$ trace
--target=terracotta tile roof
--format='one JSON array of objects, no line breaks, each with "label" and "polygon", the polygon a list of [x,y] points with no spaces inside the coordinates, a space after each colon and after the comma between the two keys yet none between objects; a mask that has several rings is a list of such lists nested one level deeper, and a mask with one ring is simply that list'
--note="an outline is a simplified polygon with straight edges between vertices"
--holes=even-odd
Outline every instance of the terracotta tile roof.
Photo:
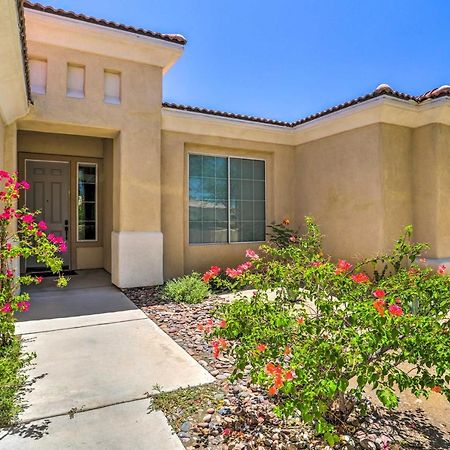
[{"label": "terracotta tile roof", "polygon": [[236,119],[247,121],[269,124],[287,127],[291,126],[290,122],[276,120],[240,114],[226,112],[204,108],[196,107],[167,102],[163,102],[162,106],[167,108],[198,113],[217,116]]},{"label": "terracotta tile roof", "polygon": [[30,79],[29,74],[29,68],[27,47],[26,38],[25,22],[23,4],[23,0],[16,0],[18,15],[18,20],[19,32],[21,44],[22,56],[24,67],[24,73],[26,88],[27,98],[29,103],[33,103],[31,95]]},{"label": "terracotta tile roof", "polygon": [[38,11],[56,15],[69,18],[102,26],[132,33],[150,37],[183,45],[185,45],[187,41],[183,36],[176,34],[165,34],[121,24],[103,19],[100,19],[89,16],[83,14],[56,8],[49,6],[45,6],[39,3],[34,3],[26,0],[22,3],[26,8]]},{"label": "terracotta tile roof", "polygon": [[294,127],[312,121],[316,119],[364,102],[374,98],[379,97],[384,95],[416,103],[421,103],[427,100],[446,96],[450,96],[450,86],[445,85],[427,92],[419,96],[414,96],[396,91],[386,84],[381,84],[375,90],[368,94],[335,106],[292,122],[269,119],[239,114],[220,111],[197,107],[178,104],[175,103],[163,102],[163,107],[179,110],[211,115],[248,121],[275,125],[285,127]]}]

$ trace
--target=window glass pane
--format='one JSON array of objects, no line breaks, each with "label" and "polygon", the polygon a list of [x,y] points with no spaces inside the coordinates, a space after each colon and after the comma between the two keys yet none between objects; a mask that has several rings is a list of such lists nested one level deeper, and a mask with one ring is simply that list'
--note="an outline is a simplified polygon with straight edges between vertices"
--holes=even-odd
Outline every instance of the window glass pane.
[{"label": "window glass pane", "polygon": [[210,156],[196,155],[189,155],[189,243],[226,243],[228,239],[228,162],[227,158]]},{"label": "window glass pane", "polygon": [[77,195],[78,201],[77,209],[78,219],[78,241],[93,241],[97,240],[96,224],[97,220],[97,169],[96,165],[90,164],[78,164],[78,191]]},{"label": "window glass pane", "polygon": [[230,158],[230,242],[242,242],[261,241],[265,240],[265,162],[247,159],[235,158]]}]

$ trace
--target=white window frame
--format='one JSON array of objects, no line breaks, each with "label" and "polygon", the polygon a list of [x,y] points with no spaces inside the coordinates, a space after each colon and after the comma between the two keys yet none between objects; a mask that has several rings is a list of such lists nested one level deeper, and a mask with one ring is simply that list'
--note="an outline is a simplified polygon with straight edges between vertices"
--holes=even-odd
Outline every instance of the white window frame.
[{"label": "white window frame", "polygon": [[[187,153],[187,210],[187,242],[189,246],[198,246],[221,245],[260,244],[267,241],[266,239],[257,241],[231,241],[230,214],[230,159],[244,159],[254,161],[260,161],[264,162],[264,194],[265,230],[267,227],[267,159],[263,158],[250,157],[246,156],[228,155],[209,153],[194,152]],[[203,156],[220,157],[226,159],[228,163],[227,168],[228,197],[227,200],[228,204],[227,211],[227,221],[228,225],[227,236],[227,242],[199,243],[190,243],[189,238],[189,203],[190,199],[189,192],[189,173],[190,157],[191,155],[196,156]]]},{"label": "white window frame", "polygon": [[[99,241],[98,230],[98,168],[98,164],[91,162],[87,162],[77,161],[76,180],[76,242],[84,242],[91,243]],[[79,192],[79,170],[80,166],[95,167],[95,239],[79,239],[79,214],[78,210]]]}]

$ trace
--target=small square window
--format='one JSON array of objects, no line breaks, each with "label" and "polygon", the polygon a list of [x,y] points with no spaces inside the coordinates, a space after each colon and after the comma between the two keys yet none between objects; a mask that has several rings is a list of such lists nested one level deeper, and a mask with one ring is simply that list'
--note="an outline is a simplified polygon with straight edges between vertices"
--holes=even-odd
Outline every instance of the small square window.
[{"label": "small square window", "polygon": [[46,94],[47,74],[47,61],[38,59],[31,58],[29,61],[30,81],[31,92],[38,94]]},{"label": "small square window", "polygon": [[67,96],[77,98],[85,98],[85,68],[86,67],[72,64],[68,64],[67,69]]},{"label": "small square window", "polygon": [[120,73],[106,70],[104,72],[104,102],[112,104],[120,104],[121,100],[121,77]]}]

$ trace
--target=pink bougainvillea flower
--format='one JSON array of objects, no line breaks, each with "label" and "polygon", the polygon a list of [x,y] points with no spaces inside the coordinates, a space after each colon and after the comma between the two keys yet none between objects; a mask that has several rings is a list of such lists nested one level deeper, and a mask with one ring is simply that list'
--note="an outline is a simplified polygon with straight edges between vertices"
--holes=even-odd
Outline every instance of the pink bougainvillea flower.
[{"label": "pink bougainvillea flower", "polygon": [[246,257],[250,259],[259,259],[259,255],[253,250],[251,249],[247,249],[246,252]]},{"label": "pink bougainvillea flower", "polygon": [[0,310],[1,313],[10,313],[12,310],[11,304],[10,303],[6,303]]},{"label": "pink bougainvillea flower", "polygon": [[28,190],[30,187],[29,183],[27,181],[23,180],[20,184],[25,190]]},{"label": "pink bougainvillea flower", "polygon": [[443,274],[445,273],[447,266],[444,264],[440,264],[442,265],[439,265],[438,269],[438,273],[442,275]]},{"label": "pink bougainvillea flower", "polygon": [[433,386],[431,389],[432,391],[436,393],[440,393],[442,390],[443,389],[439,386]]},{"label": "pink bougainvillea flower", "polygon": [[385,301],[382,299],[378,299],[373,302],[373,306],[377,311],[380,315],[380,316],[384,317],[385,313]]},{"label": "pink bougainvillea flower", "polygon": [[403,313],[403,309],[399,306],[395,304],[391,304],[388,309],[389,313],[394,316],[401,316]]},{"label": "pink bougainvillea flower", "polygon": [[373,292],[373,296],[377,298],[384,298],[386,295],[385,291],[381,289],[378,289]]},{"label": "pink bougainvillea flower", "polygon": [[22,221],[26,223],[32,223],[34,219],[33,215],[31,214],[26,214],[22,216]]},{"label": "pink bougainvillea flower", "polygon": [[20,301],[17,306],[19,311],[24,312],[28,311],[30,306],[30,302],[26,301]]},{"label": "pink bougainvillea flower", "polygon": [[335,272],[336,274],[340,274],[346,272],[347,272],[353,268],[352,264],[343,259],[338,259],[338,265],[337,263]]},{"label": "pink bougainvillea flower", "polygon": [[13,278],[14,274],[12,270],[11,269],[7,269],[6,272],[6,276],[9,278]]},{"label": "pink bougainvillea flower", "polygon": [[221,270],[222,269],[218,266],[213,265],[215,266],[211,266],[210,271],[216,276],[220,274]]},{"label": "pink bougainvillea flower", "polygon": [[230,268],[226,268],[226,275],[231,278],[236,278],[242,274],[242,273],[238,271],[235,269]]},{"label": "pink bougainvillea flower", "polygon": [[8,252],[11,251],[12,246],[11,243],[7,243],[6,245],[6,249]]},{"label": "pink bougainvillea flower", "polygon": [[241,274],[252,267],[252,262],[248,261],[248,262],[243,263],[239,265],[236,269],[239,272],[241,272]]},{"label": "pink bougainvillea flower", "polygon": [[256,346],[257,351],[262,352],[264,352],[267,348],[268,347],[264,344],[261,343]]},{"label": "pink bougainvillea flower", "polygon": [[221,320],[219,323],[219,327],[224,329],[225,328],[227,327],[227,323],[226,320]]},{"label": "pink bougainvillea flower", "polygon": [[47,230],[47,228],[48,228],[46,223],[44,222],[46,221],[40,221],[38,224],[38,228],[43,231]]},{"label": "pink bougainvillea flower", "polygon": [[59,251],[63,253],[65,253],[67,251],[67,247],[66,242],[65,244],[64,242],[60,244],[59,247]]},{"label": "pink bougainvillea flower", "polygon": [[43,279],[43,277],[41,276],[37,276],[35,280],[37,284],[38,284],[42,283]]},{"label": "pink bougainvillea flower", "polygon": [[354,274],[349,277],[355,282],[358,283],[369,283],[370,281],[369,277],[364,273],[363,272],[359,272],[361,273]]}]

